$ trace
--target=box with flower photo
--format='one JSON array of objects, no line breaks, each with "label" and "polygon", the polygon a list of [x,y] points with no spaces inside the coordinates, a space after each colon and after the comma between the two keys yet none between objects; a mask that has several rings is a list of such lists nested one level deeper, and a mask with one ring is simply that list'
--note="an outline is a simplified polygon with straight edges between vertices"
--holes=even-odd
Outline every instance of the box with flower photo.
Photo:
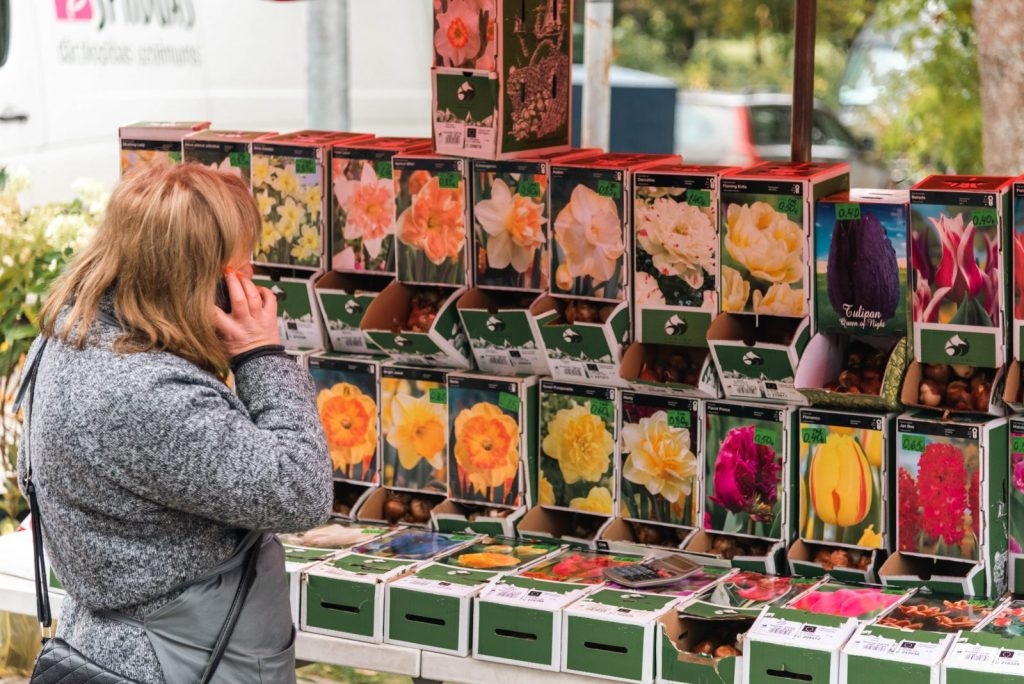
[{"label": "box with flower photo", "polygon": [[927,586],[933,591],[971,597],[998,597],[1005,591],[1007,583],[1007,483],[1010,461],[1008,420],[954,413],[946,418],[924,410],[905,413],[897,419],[896,464],[896,553],[887,560],[879,572],[882,583],[895,586]]},{"label": "box with flower photo", "polygon": [[1009,590],[1016,594],[1024,594],[1024,417],[1010,417],[1009,422],[1010,479],[1008,488],[1009,504],[1008,543],[1009,565],[1008,570]]},{"label": "box with flower photo", "polygon": [[122,177],[131,171],[162,163],[182,163],[182,141],[187,135],[209,129],[210,121],[158,122],[144,122],[130,124],[119,128],[120,162],[120,172]]},{"label": "box with flower photo", "polygon": [[619,516],[625,520],[656,523],[695,529],[699,526],[699,486],[701,467],[697,454],[704,453],[701,445],[703,416],[697,399],[622,391],[620,412],[621,460],[618,482]]},{"label": "box with flower photo", "polygon": [[289,350],[305,351],[310,350],[323,350],[328,348],[321,312],[315,293],[316,274],[293,271],[289,269],[271,269],[263,267],[256,267],[252,280],[254,284],[268,288],[276,296],[278,313],[277,317],[279,334],[283,345]]},{"label": "box with flower photo", "polygon": [[392,158],[395,205],[396,271],[399,282],[456,287],[468,284],[470,233],[468,204],[470,179],[466,160],[406,149]]},{"label": "box with flower photo", "polygon": [[527,542],[510,538],[488,537],[444,557],[387,586],[387,617],[385,625],[385,642],[466,657],[470,653],[472,633],[471,612],[472,601],[485,586],[504,574],[529,565],[560,550],[560,545]]},{"label": "box with flower photo", "polygon": [[329,208],[328,257],[332,269],[340,272],[373,273],[393,275],[395,271],[395,254],[394,241],[396,216],[392,161],[394,155],[409,149],[430,150],[430,140],[425,138],[384,137],[367,140],[344,141],[330,147],[331,187]]},{"label": "box with flower photo", "polygon": [[506,158],[542,150],[568,147],[570,143],[571,103],[572,0],[483,0],[475,3],[462,0],[440,0],[434,4],[434,53],[433,86],[435,147],[440,153],[488,159]]},{"label": "box with flower photo", "polygon": [[392,280],[389,276],[346,274],[328,270],[315,281],[315,294],[324,323],[330,348],[339,353],[378,354],[382,352],[360,328],[362,320],[372,301]]},{"label": "box with flower photo", "polygon": [[718,399],[723,396],[712,354],[707,346],[690,347],[634,342],[624,351],[620,368],[620,377],[636,392]]},{"label": "box with flower photo", "polygon": [[765,162],[724,176],[721,182],[721,212],[719,217],[721,248],[721,276],[719,280],[719,303],[723,312],[799,317],[810,314],[813,213],[817,200],[849,188],[849,165],[844,163],[801,163]]},{"label": "box with flower photo", "polygon": [[895,414],[841,412],[802,408],[799,412],[799,435],[797,541],[789,551],[789,564],[792,574],[822,577],[827,571],[839,580],[865,583],[874,580],[875,571],[892,545],[892,486],[890,481],[893,475],[891,446],[895,439]]},{"label": "box with flower photo", "polygon": [[536,466],[537,376],[511,378],[471,373],[449,373],[448,378],[448,490],[450,498],[459,502],[515,508],[528,504],[535,484],[531,482]]},{"label": "box with flower photo", "polygon": [[807,398],[795,387],[800,360],[811,338],[809,317],[769,316],[750,316],[723,312],[716,317],[707,333],[708,345],[718,373],[724,395],[731,399],[758,399],[796,404],[808,404]]},{"label": "box with flower photo", "polygon": [[1008,309],[1008,279],[1004,278],[1009,260],[1005,237],[1010,235],[1012,178],[1003,177],[952,176],[932,175],[917,183],[911,190],[910,199],[912,322],[915,360],[926,363],[959,363],[988,368],[1001,367],[1007,360],[1008,331],[1011,324],[1006,318]]},{"label": "box with flower photo", "polygon": [[1021,679],[1024,675],[1024,600],[1010,599],[1005,601],[984,620],[970,631],[965,630],[958,633],[942,664],[942,681],[946,684],[1000,684]]},{"label": "box with flower photo", "polygon": [[325,265],[327,212],[328,171],[326,151],[331,142],[341,139],[363,139],[369,137],[363,134],[317,131],[301,131],[294,133],[266,137],[252,144],[252,188],[262,221],[261,234],[254,252],[253,261],[258,264],[299,269],[321,270]]},{"label": "box with flower photo", "polygon": [[317,393],[316,401],[336,480],[378,484],[379,480],[380,424],[379,398],[380,360],[368,357],[345,356],[333,353],[321,353],[309,358],[309,368]]},{"label": "box with flower photo", "polygon": [[247,187],[252,188],[252,144],[256,141],[277,135],[276,132],[213,130],[207,129],[185,136],[182,141],[182,161],[186,163],[197,163],[240,178]]},{"label": "box with flower photo", "polygon": [[539,329],[543,322],[556,314],[550,310],[539,316],[533,315],[532,308],[543,295],[532,292],[494,291],[471,287],[458,301],[456,307],[469,340],[477,366],[481,371],[502,374],[531,375],[548,375],[548,364],[544,346]]},{"label": "box with flower photo", "polygon": [[612,388],[568,383],[543,378],[540,385],[540,405],[539,430],[540,448],[537,502],[543,507],[578,511],[612,517],[615,513],[614,496],[618,448],[617,433],[618,410],[616,390]]},{"label": "box with flower photo", "polygon": [[568,381],[581,380],[617,386],[627,385],[621,376],[621,356],[630,336],[630,313],[628,301],[603,304],[589,300],[559,299],[543,295],[531,306],[531,316],[539,324],[540,335],[551,376]]},{"label": "box with flower photo", "polygon": [[1008,247],[1002,248],[1009,256],[1009,262],[1008,267],[1013,275],[1012,282],[1012,299],[1010,303],[1013,308],[1013,318],[1012,339],[1013,358],[1019,362],[1024,356],[1024,182],[1019,179],[1013,183],[1012,192],[1012,250]]},{"label": "box with flower photo", "polygon": [[706,332],[718,311],[717,288],[719,238],[718,231],[719,189],[723,173],[739,170],[734,167],[668,164],[635,174],[633,192],[634,255],[633,260],[635,338],[641,342],[685,346],[706,346]]}]

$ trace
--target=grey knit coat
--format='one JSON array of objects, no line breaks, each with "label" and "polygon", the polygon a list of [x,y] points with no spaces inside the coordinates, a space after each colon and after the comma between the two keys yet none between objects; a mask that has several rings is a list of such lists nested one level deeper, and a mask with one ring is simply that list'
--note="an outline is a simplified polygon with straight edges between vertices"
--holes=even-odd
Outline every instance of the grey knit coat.
[{"label": "grey knit coat", "polygon": [[[142,630],[98,616],[97,611],[116,609],[138,619],[175,597],[174,587],[197,578],[230,555],[246,529],[280,532],[305,530],[326,521],[332,506],[331,468],[309,374],[288,357],[264,356],[245,362],[235,373],[236,394],[216,377],[180,357],[164,352],[117,354],[111,348],[121,331],[98,320],[93,324],[84,350],[50,340],[40,362],[31,411],[29,447],[49,561],[68,592],[58,622],[58,634],[88,657],[145,684],[165,682],[155,652]],[[23,443],[19,459],[19,476],[23,482],[27,466]]]}]

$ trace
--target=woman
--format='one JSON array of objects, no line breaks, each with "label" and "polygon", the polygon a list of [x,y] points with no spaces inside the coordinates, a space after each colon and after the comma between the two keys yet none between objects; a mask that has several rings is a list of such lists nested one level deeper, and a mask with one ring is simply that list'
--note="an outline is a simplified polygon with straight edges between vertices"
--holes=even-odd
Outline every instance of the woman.
[{"label": "woman", "polygon": [[[241,180],[197,165],[151,167],[127,178],[114,190],[99,232],[56,283],[44,306],[41,327],[50,340],[41,357],[29,415],[28,451],[51,565],[67,590],[57,634],[97,663],[146,684],[196,681],[231,603],[240,567],[217,567],[241,555],[248,531],[302,531],[326,521],[332,504],[331,469],[309,375],[284,354],[279,342],[274,294],[252,284],[249,257],[262,223],[253,199]],[[281,549],[272,536],[264,535],[254,584],[214,681],[294,682],[294,647]],[[230,314],[214,305],[222,277],[230,300]],[[23,481],[27,467],[23,443],[18,473]],[[179,645],[191,643],[191,655],[181,656]],[[225,383],[232,370],[237,394]]]}]

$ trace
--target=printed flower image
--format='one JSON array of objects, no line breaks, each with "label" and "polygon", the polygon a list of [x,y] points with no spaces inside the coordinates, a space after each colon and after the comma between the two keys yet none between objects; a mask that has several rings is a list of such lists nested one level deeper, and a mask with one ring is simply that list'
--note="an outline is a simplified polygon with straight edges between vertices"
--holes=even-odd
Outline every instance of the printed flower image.
[{"label": "printed flower image", "polygon": [[991,601],[934,595],[917,594],[900,603],[890,613],[875,622],[881,626],[915,631],[920,630],[941,633],[953,633],[972,630],[993,611],[996,602]]},{"label": "printed flower image", "polygon": [[997,613],[980,631],[1000,635],[1006,637],[1019,637],[1024,636],[1024,601],[1014,600],[1003,607]]},{"label": "printed flower image", "polygon": [[622,463],[620,481],[621,493],[620,514],[623,518],[687,526],[695,526],[697,502],[695,490],[698,473],[697,417],[687,409],[672,412],[671,421],[669,412],[654,405],[640,403],[634,394],[634,402],[623,402],[623,420],[621,430],[621,445]]},{"label": "printed flower image", "polygon": [[[334,523],[330,523],[298,534],[279,534],[278,537],[282,543],[287,546],[301,547],[307,549],[344,549],[363,543],[380,536],[381,530],[359,526],[351,527]],[[293,559],[294,555],[289,555],[289,559]]]},{"label": "printed flower image", "polygon": [[568,550],[518,573],[520,576],[543,580],[589,584],[599,584],[604,581],[603,572],[605,568],[637,563],[643,559],[638,556],[629,556],[613,555],[582,551]]},{"label": "printed flower image", "polygon": [[[723,278],[721,299],[725,311],[759,313],[782,316],[804,316],[807,294],[804,287],[806,235],[799,219],[776,209],[773,204],[789,199],[763,195],[763,199],[747,203],[728,203],[725,214],[721,217]],[[802,209],[793,215],[802,215]]]},{"label": "printed flower image", "polygon": [[547,281],[544,275],[549,269],[547,246],[546,176],[542,174],[518,173],[499,173],[492,171],[477,172],[473,188],[474,197],[473,212],[476,241],[476,281],[479,286],[503,287],[535,290],[546,289]]},{"label": "printed flower image", "polygon": [[431,400],[431,390],[443,389],[445,385],[443,375],[439,374],[439,379],[435,381],[418,379],[414,380],[385,376],[381,378],[381,429],[384,436],[382,456],[383,466],[383,485],[391,489],[447,493],[446,474],[447,470],[448,411],[446,401]]},{"label": "printed flower image", "polygon": [[497,61],[495,0],[434,0],[434,46],[436,66],[470,69],[494,70]]},{"label": "printed flower image", "polygon": [[183,145],[182,159],[184,163],[198,163],[219,172],[231,174],[241,179],[248,187],[252,188],[253,159],[249,151],[250,147],[247,143],[235,143],[225,142],[220,145],[212,145],[208,148],[199,148],[188,145],[186,141]]},{"label": "printed flower image", "polygon": [[129,172],[149,167],[156,164],[181,163],[182,157],[180,149],[167,151],[155,149],[122,149],[120,151],[120,171],[122,177]]},{"label": "printed flower image", "polygon": [[363,371],[320,367],[309,368],[317,390],[317,404],[336,479],[376,483],[378,479],[378,467],[377,454],[379,433],[379,416],[377,402],[377,383],[372,368]]},{"label": "printed flower image", "polygon": [[808,540],[881,548],[885,519],[882,492],[882,431],[873,429],[848,429],[837,426],[801,423],[801,447],[799,467],[801,489],[800,512],[800,536]]},{"label": "printed flower image", "polygon": [[415,171],[394,169],[396,198],[398,253],[397,270],[399,280],[406,282],[459,285],[465,283],[465,251],[467,239],[465,184],[460,172],[444,172],[432,175],[416,190]]},{"label": "printed flower image", "polygon": [[411,560],[424,560],[434,558],[465,543],[465,539],[439,533],[412,530],[374,540],[353,548],[353,553],[385,558],[395,558]]},{"label": "printed flower image", "polygon": [[334,211],[332,218],[332,269],[344,271],[394,273],[395,265],[394,242],[396,216],[395,190],[390,159],[356,158],[349,159],[334,157],[332,161],[332,199]]},{"label": "printed flower image", "polygon": [[[1024,455],[1021,451],[1021,434],[1015,431],[1011,435],[1010,473],[1009,502],[1009,543],[1011,553],[1021,554],[1024,546]],[[977,503],[976,494],[974,498],[969,498],[969,504],[973,510]],[[972,483],[971,491],[977,488],[976,484]]]},{"label": "printed flower image", "polygon": [[[911,255],[914,322],[996,327],[1000,325],[1000,305],[999,296],[1003,274],[1000,265],[1000,252],[998,242],[998,226],[976,228],[973,218],[967,216],[958,208],[915,205],[912,213],[911,230]],[[929,215],[939,208],[938,215]]]},{"label": "printed flower image", "polygon": [[706,512],[710,519],[709,529],[726,533],[750,535],[761,537],[780,538],[782,521],[780,491],[783,475],[781,458],[777,452],[779,435],[779,427],[777,423],[735,415],[718,415],[709,412],[707,416],[705,494]]},{"label": "printed flower image", "polygon": [[614,402],[567,394],[544,393],[541,397],[541,455],[540,459],[541,501],[545,500],[544,481],[550,486],[552,495],[551,507],[567,508],[610,516],[614,514],[612,493],[614,489],[615,421]]},{"label": "printed flower image", "polygon": [[[551,256],[555,277],[551,289],[553,293],[611,300],[621,300],[626,294],[623,271],[625,249],[623,224],[617,200],[601,194],[584,183],[574,184],[566,179],[552,184],[552,215],[555,216]],[[586,181],[596,186],[599,181]]]},{"label": "printed flower image", "polygon": [[979,559],[979,541],[974,522],[979,512],[970,507],[980,501],[979,480],[974,475],[980,468],[978,443],[974,440],[948,437],[934,437],[929,435],[921,439],[901,439],[897,446],[897,539],[899,549],[904,552],[971,560]]},{"label": "printed flower image", "polygon": [[253,191],[262,217],[262,231],[255,250],[254,262],[294,266],[319,267],[323,250],[321,220],[323,197],[324,176],[321,166],[312,159],[299,159],[288,156],[255,154],[252,158]]},{"label": "printed flower image", "polygon": [[706,296],[716,290],[715,276],[717,271],[718,237],[713,209],[694,206],[685,202],[685,195],[673,195],[658,188],[645,188],[634,202],[634,218],[636,249],[636,273],[646,275],[653,279],[665,305],[699,307],[713,310],[714,298]]},{"label": "printed flower image", "polygon": [[527,543],[519,540],[486,538],[480,542],[439,560],[443,564],[475,569],[492,570],[508,570],[534,561],[560,548],[555,544]]},{"label": "printed flower image", "polygon": [[868,587],[847,587],[825,584],[788,603],[787,607],[812,613],[867,620],[879,615],[899,601],[903,596],[902,592],[889,592],[880,588]]},{"label": "printed flower image", "polygon": [[771,603],[778,603],[804,590],[807,587],[794,583],[792,578],[766,575],[755,572],[744,571],[729,576],[714,588],[707,601],[713,604],[733,608],[760,608]]},{"label": "printed flower image", "polygon": [[454,499],[486,502],[501,505],[516,505],[520,495],[519,460],[520,433],[517,414],[505,410],[486,400],[474,401],[476,394],[484,394],[481,390],[450,387],[449,391],[452,444],[450,452],[450,496]]},{"label": "printed flower image", "polygon": [[[1012,257],[1013,269],[1013,315],[1015,319],[1024,320],[1024,233],[1014,231],[1013,236],[1013,253]],[[1017,225],[1024,225],[1024,215],[1014,224]],[[1024,212],[1024,203],[1017,202],[1014,206],[1021,206],[1020,211]]]}]

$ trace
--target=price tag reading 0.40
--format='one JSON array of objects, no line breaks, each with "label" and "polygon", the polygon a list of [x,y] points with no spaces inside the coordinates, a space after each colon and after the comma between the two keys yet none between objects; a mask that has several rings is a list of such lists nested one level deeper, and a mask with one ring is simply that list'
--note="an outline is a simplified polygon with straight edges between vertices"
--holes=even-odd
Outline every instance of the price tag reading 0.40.
[{"label": "price tag reading 0.40", "polygon": [[828,430],[824,427],[817,426],[813,427],[804,427],[801,431],[801,439],[804,444],[823,444],[827,442]]},{"label": "price tag reading 0.40", "polygon": [[799,197],[784,196],[778,200],[778,211],[786,214],[791,219],[795,221],[802,221],[803,207],[803,203]]},{"label": "price tag reading 0.40", "polygon": [[441,189],[458,189],[461,181],[461,174],[457,171],[452,171],[448,172],[442,172],[438,174],[438,184]]},{"label": "price tag reading 0.40", "polygon": [[972,215],[972,222],[976,228],[996,228],[998,225],[998,217],[995,209],[976,209]]},{"label": "price tag reading 0.40", "polygon": [[927,441],[925,436],[919,435],[905,434],[901,436],[901,448],[906,451],[921,452],[925,451]]},{"label": "price tag reading 0.40", "polygon": [[711,194],[709,190],[695,189],[691,189],[686,191],[686,201],[688,205],[703,208],[707,208],[711,206]]},{"label": "price tag reading 0.40", "polygon": [[854,203],[842,203],[836,205],[836,219],[845,221],[848,220],[858,220],[862,218],[860,204]]}]

